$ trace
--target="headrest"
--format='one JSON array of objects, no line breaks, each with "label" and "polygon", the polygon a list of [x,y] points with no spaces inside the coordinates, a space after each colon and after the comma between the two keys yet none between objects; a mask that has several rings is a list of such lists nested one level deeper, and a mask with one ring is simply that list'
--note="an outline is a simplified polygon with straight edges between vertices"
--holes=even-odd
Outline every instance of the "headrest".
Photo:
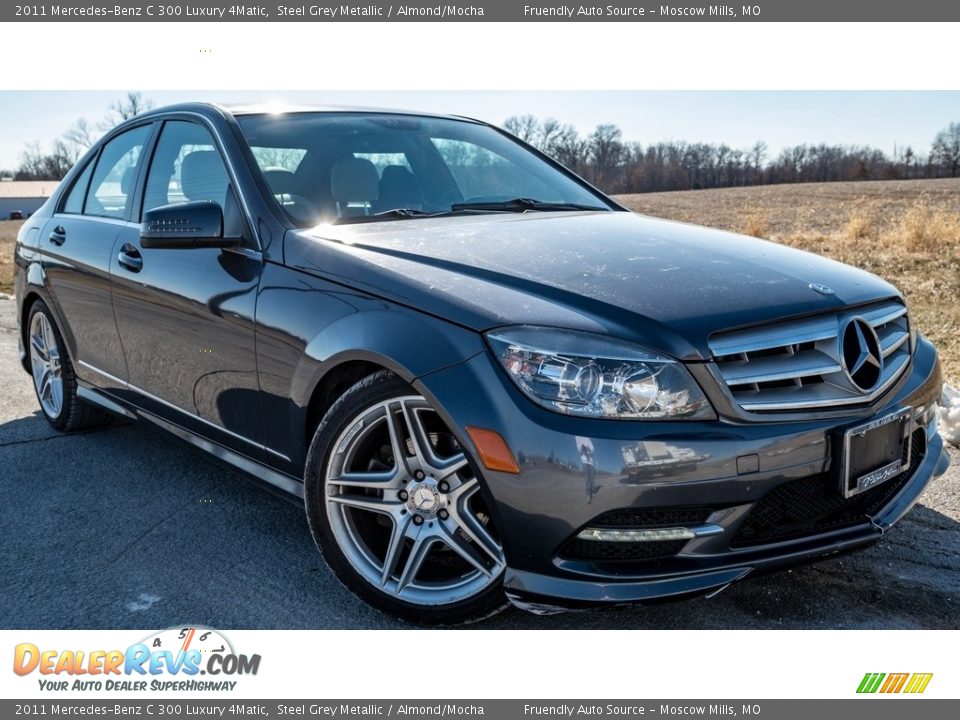
[{"label": "headrest", "polygon": [[394,183],[404,182],[411,183],[416,181],[415,177],[407,167],[400,165],[389,165],[383,168],[382,177],[383,182],[396,182]]},{"label": "headrest", "polygon": [[382,209],[405,208],[420,209],[423,204],[423,192],[419,181],[408,168],[398,165],[390,165],[383,169],[379,187],[379,195],[378,204]]},{"label": "headrest", "polygon": [[379,178],[376,168],[372,162],[364,158],[349,157],[336,162],[331,169],[331,195],[336,202],[371,202],[376,201],[379,195]]},{"label": "headrest", "polygon": [[132,166],[125,169],[121,177],[120,188],[121,193],[125,196],[129,196],[132,191],[135,178],[135,166]]},{"label": "headrest", "polygon": [[264,177],[272,194],[296,194],[297,185],[296,176],[290,171],[284,168],[268,168],[263,170]]},{"label": "headrest", "polygon": [[180,184],[183,195],[190,200],[211,200],[223,203],[227,184],[226,175],[219,157],[216,151],[195,151],[185,156],[182,161]]}]

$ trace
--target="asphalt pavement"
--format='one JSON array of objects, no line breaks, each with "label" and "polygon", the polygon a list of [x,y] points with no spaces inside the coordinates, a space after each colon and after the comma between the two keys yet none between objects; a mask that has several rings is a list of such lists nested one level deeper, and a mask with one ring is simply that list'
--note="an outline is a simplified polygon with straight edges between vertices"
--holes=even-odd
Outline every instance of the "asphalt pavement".
[{"label": "asphalt pavement", "polygon": [[[125,424],[69,436],[53,432],[40,413],[30,379],[18,364],[13,300],[0,298],[0,524],[3,546],[0,556],[0,628],[165,628],[189,623],[218,628],[397,628],[405,625],[366,606],[339,584],[315,550],[302,509],[206,458],[203,454],[147,425]],[[862,552],[737,584],[712,599],[586,611],[539,618],[512,608],[474,628],[960,628],[960,452],[951,449],[952,468],[929,487],[918,506],[883,541]]]}]

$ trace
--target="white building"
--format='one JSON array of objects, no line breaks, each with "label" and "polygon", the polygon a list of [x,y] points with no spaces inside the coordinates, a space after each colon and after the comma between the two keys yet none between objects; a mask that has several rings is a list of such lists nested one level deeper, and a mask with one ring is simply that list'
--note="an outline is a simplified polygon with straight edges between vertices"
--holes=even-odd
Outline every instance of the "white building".
[{"label": "white building", "polygon": [[21,212],[25,218],[38,210],[57,187],[59,183],[55,181],[16,181],[2,180],[0,184],[0,220],[9,220],[12,213]]}]

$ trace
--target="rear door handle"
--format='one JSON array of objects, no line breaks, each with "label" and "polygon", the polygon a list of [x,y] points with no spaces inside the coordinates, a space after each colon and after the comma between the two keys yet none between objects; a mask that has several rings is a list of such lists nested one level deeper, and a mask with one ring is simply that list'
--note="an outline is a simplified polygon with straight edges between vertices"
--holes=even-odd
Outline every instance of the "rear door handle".
[{"label": "rear door handle", "polygon": [[143,266],[143,262],[142,255],[136,247],[128,243],[122,246],[117,258],[120,265],[132,272],[140,272]]},{"label": "rear door handle", "polygon": [[66,236],[65,229],[61,226],[57,226],[51,233],[48,238],[51,243],[58,246],[62,245],[66,241]]}]

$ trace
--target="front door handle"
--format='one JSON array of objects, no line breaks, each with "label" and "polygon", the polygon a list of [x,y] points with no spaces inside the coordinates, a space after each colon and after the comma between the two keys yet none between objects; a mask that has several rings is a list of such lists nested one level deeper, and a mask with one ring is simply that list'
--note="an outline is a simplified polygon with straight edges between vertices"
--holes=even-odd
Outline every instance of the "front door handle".
[{"label": "front door handle", "polygon": [[139,250],[131,244],[127,243],[122,246],[117,258],[120,265],[132,272],[140,272],[143,266],[143,259]]},{"label": "front door handle", "polygon": [[55,245],[60,246],[64,243],[66,239],[66,235],[65,230],[62,226],[56,226],[49,236],[49,241]]}]

